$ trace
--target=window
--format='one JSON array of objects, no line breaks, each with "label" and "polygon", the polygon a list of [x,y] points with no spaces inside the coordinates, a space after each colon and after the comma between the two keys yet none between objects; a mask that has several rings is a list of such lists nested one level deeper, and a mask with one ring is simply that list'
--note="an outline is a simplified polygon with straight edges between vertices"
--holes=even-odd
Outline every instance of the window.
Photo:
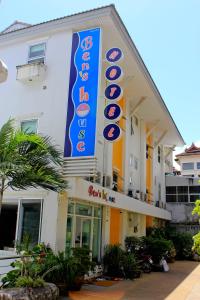
[{"label": "window", "polygon": [[171,195],[172,194],[176,194],[176,186],[167,186],[166,189],[166,194],[170,194]]},{"label": "window", "polygon": [[133,166],[133,154],[130,154],[129,159],[129,165],[132,166]]},{"label": "window", "polygon": [[30,46],[29,50],[28,63],[44,63],[45,53],[46,48],[46,44],[44,43],[39,43],[41,44],[37,44]]},{"label": "window", "polygon": [[200,186],[191,186],[190,185],[189,190],[191,194],[195,194],[200,193]]},{"label": "window", "polygon": [[118,191],[118,172],[117,171],[113,171],[113,189],[114,191]]},{"label": "window", "polygon": [[197,162],[197,169],[200,169],[200,162]]},{"label": "window", "polygon": [[40,239],[41,218],[42,214],[42,201],[40,200],[35,200],[31,202],[27,200],[22,200],[20,208],[19,231],[18,235],[18,239],[21,243],[25,237],[25,236],[30,235],[31,245],[37,245]]},{"label": "window", "polygon": [[185,194],[180,195],[179,193],[178,198],[178,202],[188,202],[188,194],[183,195]]},{"label": "window", "polygon": [[158,160],[159,164],[161,160],[161,149],[159,145],[158,147]]},{"label": "window", "polygon": [[178,194],[188,194],[188,186],[179,186],[177,187],[178,189]]},{"label": "window", "polygon": [[36,119],[32,120],[26,120],[21,122],[21,131],[22,131],[28,134],[37,133],[37,130],[38,120]]},{"label": "window", "polygon": [[67,223],[66,230],[66,248],[77,247],[87,247],[91,250],[92,256],[93,261],[100,261],[101,245],[101,241],[102,207],[100,206],[87,204],[75,202],[69,202],[68,211]]},{"label": "window", "polygon": [[146,159],[150,158],[149,157],[149,147],[147,143],[146,145]]},{"label": "window", "polygon": [[194,163],[190,162],[188,163],[182,163],[182,169],[185,170],[193,170],[194,168]]},{"label": "window", "polygon": [[166,202],[176,202],[176,195],[166,195]]},{"label": "window", "polygon": [[190,195],[190,202],[195,202],[195,201],[200,199],[200,195]]},{"label": "window", "polygon": [[138,160],[135,156],[134,158],[134,169],[137,170],[138,170]]}]

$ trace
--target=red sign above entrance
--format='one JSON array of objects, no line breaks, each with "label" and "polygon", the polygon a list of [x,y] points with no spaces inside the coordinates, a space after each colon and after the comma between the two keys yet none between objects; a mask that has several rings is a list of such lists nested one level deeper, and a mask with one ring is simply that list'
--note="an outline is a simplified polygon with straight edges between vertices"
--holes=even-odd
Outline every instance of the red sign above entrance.
[{"label": "red sign above entrance", "polygon": [[114,203],[116,202],[115,197],[110,196],[104,189],[100,190],[98,189],[97,191],[91,184],[88,189],[88,192],[89,196],[97,198],[100,198],[106,201],[106,202],[110,202]]}]

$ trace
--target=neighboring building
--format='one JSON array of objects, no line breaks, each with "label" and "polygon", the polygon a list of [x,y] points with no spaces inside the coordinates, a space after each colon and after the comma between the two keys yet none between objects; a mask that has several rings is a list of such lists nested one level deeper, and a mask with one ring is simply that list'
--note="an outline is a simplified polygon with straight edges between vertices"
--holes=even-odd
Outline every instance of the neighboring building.
[{"label": "neighboring building", "polygon": [[200,199],[200,148],[196,146],[193,142],[192,145],[184,150],[184,152],[177,154],[175,160],[180,166],[180,171],[173,169],[174,176],[166,175],[166,195],[167,209],[172,212],[172,216],[171,225],[177,228],[177,230],[186,232],[190,232],[193,234],[199,231],[200,229],[198,218],[198,216],[192,216],[192,211],[194,207],[194,202],[198,199]]},{"label": "neighboring building", "polygon": [[[93,256],[99,259],[106,243],[123,243],[127,235],[145,236],[147,226],[160,225],[171,219],[171,214],[166,210],[165,189],[165,172],[172,172],[172,151],[175,146],[183,146],[184,142],[170,114],[125,27],[113,5],[104,7],[43,23],[18,29],[10,27],[0,35],[0,56],[8,66],[9,74],[7,81],[0,85],[1,112],[0,125],[7,121],[9,117],[14,117],[18,128],[51,136],[64,152],[65,160],[63,172],[69,183],[68,190],[60,195],[40,189],[32,189],[24,191],[9,191],[5,193],[0,228],[0,247],[12,247],[14,240],[21,241],[25,233],[31,234],[32,241],[49,243],[54,250],[64,250],[66,246],[89,246],[93,252]],[[108,141],[116,138],[122,130],[121,138],[114,142]],[[115,80],[121,74],[123,69],[123,77],[120,82]],[[116,117],[115,113],[120,112],[120,108],[124,111]],[[108,121],[104,116],[105,105],[107,107],[105,111]],[[114,103],[110,108],[106,105]]]},{"label": "neighboring building", "polygon": [[200,177],[200,147],[195,146],[195,145],[193,142],[192,145],[188,148],[186,148],[184,152],[181,153],[176,155],[176,161],[180,166],[180,171],[182,176],[195,177]]},{"label": "neighboring building", "polygon": [[167,209],[172,213],[172,218],[170,222],[171,226],[176,227],[177,231],[196,233],[200,230],[199,219],[197,215],[192,215],[192,211],[194,207],[194,202],[198,199],[200,199],[200,182],[198,178],[193,178],[193,177],[166,175],[166,195]]}]

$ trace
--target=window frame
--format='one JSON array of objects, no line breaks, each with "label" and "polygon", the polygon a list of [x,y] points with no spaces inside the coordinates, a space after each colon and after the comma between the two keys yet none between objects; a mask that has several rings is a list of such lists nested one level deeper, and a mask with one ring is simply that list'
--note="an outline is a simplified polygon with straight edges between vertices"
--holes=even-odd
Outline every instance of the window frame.
[{"label": "window frame", "polygon": [[[28,52],[27,63],[30,64],[35,62],[36,61],[37,61],[39,62],[38,63],[42,63],[45,64],[46,60],[46,42],[44,41],[40,41],[42,42],[32,43],[34,44],[29,44],[28,48]],[[34,58],[30,58],[31,48],[32,47],[39,45],[41,45],[44,44],[44,55],[36,56]],[[40,62],[41,61],[39,61],[38,60],[42,59],[44,60]]]},{"label": "window frame", "polygon": [[20,130],[25,133],[26,132],[22,130],[22,123],[34,121],[36,121],[36,131],[31,133],[31,132],[27,134],[38,134],[38,125],[39,121],[38,118],[32,118],[30,119],[24,119],[20,120]]},{"label": "window frame", "polygon": [[[194,169],[194,162],[184,162],[184,164],[183,162],[181,166],[183,171],[195,170]],[[188,165],[191,164],[193,165],[193,168],[186,168],[185,170],[184,165]]]},{"label": "window frame", "polygon": [[40,204],[40,219],[39,224],[38,239],[38,243],[42,242],[41,241],[41,236],[43,219],[44,205],[44,199],[42,198],[27,198],[23,199],[19,199],[18,204],[17,222],[16,227],[16,233],[15,237],[16,241],[17,243],[17,241],[21,243],[23,228],[22,229],[24,213],[23,209],[24,209],[23,205],[30,204],[28,205],[35,204]]}]

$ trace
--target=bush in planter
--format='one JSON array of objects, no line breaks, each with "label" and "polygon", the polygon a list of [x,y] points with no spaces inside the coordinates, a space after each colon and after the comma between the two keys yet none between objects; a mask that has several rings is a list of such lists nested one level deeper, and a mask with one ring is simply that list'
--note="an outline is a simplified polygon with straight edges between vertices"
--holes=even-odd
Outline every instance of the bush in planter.
[{"label": "bush in planter", "polygon": [[45,262],[46,271],[43,276],[46,280],[56,284],[59,288],[62,294],[66,293],[66,291],[71,290],[79,290],[84,282],[84,276],[87,272],[93,268],[94,264],[91,260],[90,251],[88,248],[82,248],[73,248],[69,251],[65,252],[60,252],[56,255],[47,255]]},{"label": "bush in planter", "polygon": [[105,274],[111,277],[123,277],[131,279],[135,278],[140,276],[141,272],[140,270],[139,263],[134,253],[127,252],[122,249],[120,244],[116,244],[114,245],[107,245],[105,248],[105,253],[103,258]]},{"label": "bush in planter", "polygon": [[10,265],[15,269],[7,273],[2,279],[2,284],[1,288],[23,287],[39,287],[44,286],[44,281],[41,277],[40,274],[42,270],[42,266],[40,264],[36,263],[32,257],[27,257],[25,256],[21,258],[21,259],[14,262]]},{"label": "bush in planter", "polygon": [[140,238],[133,236],[129,236],[125,238],[125,247],[127,252],[135,253],[137,248],[142,246],[142,240]]},{"label": "bush in planter", "polygon": [[122,255],[122,260],[121,265],[122,263],[122,268],[124,275],[125,278],[128,279],[132,279],[140,277],[141,273],[140,263],[139,262],[136,256],[132,253],[124,253],[123,257]]},{"label": "bush in planter", "polygon": [[193,255],[192,246],[193,248],[193,239],[191,233],[173,232],[173,234],[171,234],[170,238],[173,242],[174,246],[176,250],[176,258],[179,259],[192,259]]},{"label": "bush in planter", "polygon": [[150,237],[143,237],[142,239],[147,250],[147,253],[151,255],[153,260],[156,264],[160,262],[161,259],[166,252],[170,251],[172,245],[171,241],[165,240],[166,239],[161,239]]},{"label": "bush in planter", "polygon": [[119,244],[116,244],[112,245],[108,245],[105,247],[104,258],[103,256],[104,270],[105,274],[112,277],[123,277],[122,264],[122,260],[124,253],[125,252],[121,249],[121,245]]}]

